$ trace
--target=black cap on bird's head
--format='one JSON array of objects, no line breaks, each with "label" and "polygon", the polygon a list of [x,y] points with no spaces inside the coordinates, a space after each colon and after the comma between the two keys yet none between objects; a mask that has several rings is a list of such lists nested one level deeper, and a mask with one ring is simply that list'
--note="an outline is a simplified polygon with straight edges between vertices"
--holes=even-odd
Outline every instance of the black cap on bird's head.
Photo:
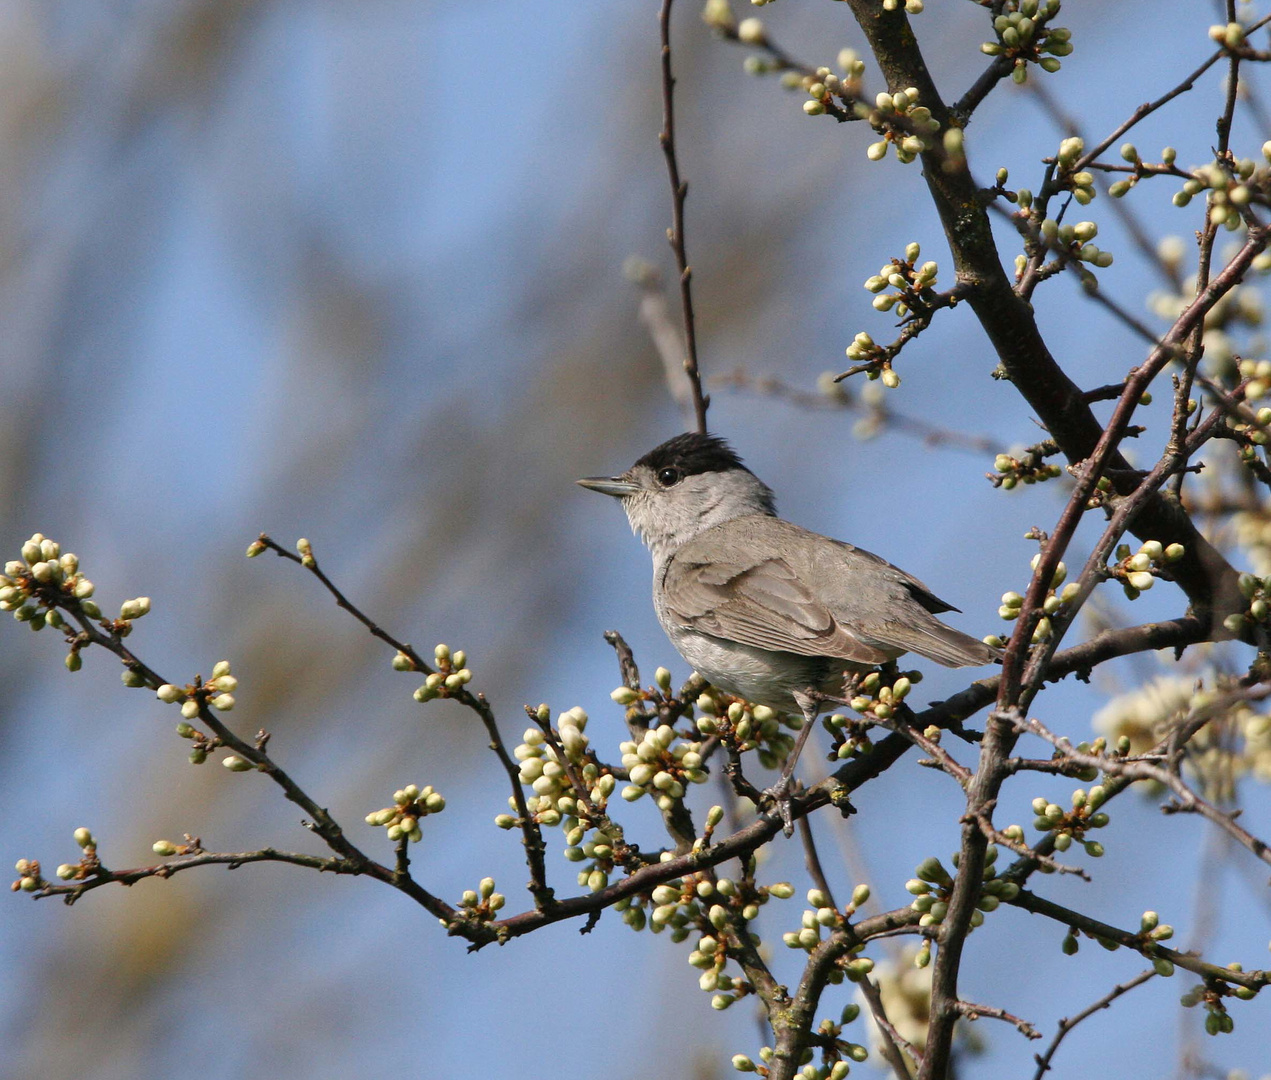
[{"label": "black cap on bird's head", "polygon": [[647,466],[656,473],[666,468],[675,468],[682,476],[696,475],[708,472],[723,472],[736,469],[748,471],[739,456],[721,436],[690,432],[675,436],[647,453],[636,462],[634,467]]}]

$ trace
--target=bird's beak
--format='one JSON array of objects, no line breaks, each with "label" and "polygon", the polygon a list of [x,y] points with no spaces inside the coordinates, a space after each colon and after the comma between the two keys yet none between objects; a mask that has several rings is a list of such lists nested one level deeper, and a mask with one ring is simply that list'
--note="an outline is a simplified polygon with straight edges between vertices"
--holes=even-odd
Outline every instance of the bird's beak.
[{"label": "bird's beak", "polygon": [[591,490],[617,498],[621,498],[636,493],[639,489],[638,485],[626,480],[616,477],[590,477],[577,480],[579,485]]}]

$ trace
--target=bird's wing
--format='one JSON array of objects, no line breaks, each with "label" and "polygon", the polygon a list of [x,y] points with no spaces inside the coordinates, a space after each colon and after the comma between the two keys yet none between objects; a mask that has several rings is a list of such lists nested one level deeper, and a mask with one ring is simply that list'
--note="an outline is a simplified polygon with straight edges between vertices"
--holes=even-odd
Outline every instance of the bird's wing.
[{"label": "bird's wing", "polygon": [[815,656],[831,656],[866,665],[881,664],[909,650],[950,667],[981,665],[999,659],[999,651],[939,621],[935,614],[956,609],[933,594],[922,582],[870,552],[807,531],[775,517],[757,516],[707,530],[679,549],[667,568],[662,601],[675,621],[703,632],[756,647]]},{"label": "bird's wing", "polygon": [[664,580],[664,601],[668,614],[677,623],[706,634],[757,648],[813,656],[829,656],[864,665],[882,664],[895,655],[865,643],[838,622],[830,610],[808,590],[783,558],[774,554],[757,554],[749,558],[722,559],[706,551],[696,558],[691,550],[681,550],[670,562]]}]

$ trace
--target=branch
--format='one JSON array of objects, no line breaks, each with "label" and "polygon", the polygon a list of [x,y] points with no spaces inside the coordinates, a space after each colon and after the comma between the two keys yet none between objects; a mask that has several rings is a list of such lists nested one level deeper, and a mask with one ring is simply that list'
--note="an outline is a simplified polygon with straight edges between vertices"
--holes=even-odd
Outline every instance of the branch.
[{"label": "branch", "polygon": [[[1142,480],[1133,493],[1119,501],[1100,539],[1096,544],[1077,580],[1078,591],[1052,619],[1053,636],[1037,648],[1029,658],[1021,679],[1020,706],[1025,710],[1041,690],[1047,662],[1053,654],[1064,634],[1094,589],[1104,578],[1104,569],[1111,554],[1139,510],[1159,489],[1214,433],[1225,412],[1220,404],[1179,445],[1171,441],[1157,465]],[[1227,396],[1236,402],[1243,394],[1243,384]]]},{"label": "branch", "polygon": [[1119,997],[1153,978],[1156,974],[1155,969],[1149,969],[1123,984],[1116,985],[1110,992],[1070,1019],[1061,1019],[1054,1037],[1043,1053],[1035,1056],[1038,1068],[1034,1075],[1034,1080],[1040,1080],[1050,1068],[1050,1062],[1066,1034],[1094,1013],[1107,1008]]},{"label": "branch", "polygon": [[[1130,780],[1151,780],[1169,788],[1180,801],[1174,812],[1198,813],[1221,828],[1262,861],[1271,866],[1271,846],[1251,834],[1236,822],[1235,815],[1224,812],[1198,794],[1172,769],[1161,768],[1142,758],[1124,759],[1080,752],[1072,748],[1066,740],[1056,736],[1038,720],[1031,718],[1017,722],[1017,729],[1035,734],[1049,742],[1066,758],[1078,764],[1098,768],[1106,773]],[[1270,686],[1227,695],[1198,712],[1183,725],[1201,726],[1224,707],[1236,701],[1271,696]]]},{"label": "branch", "polygon": [[[490,739],[490,747],[495,753],[508,777],[522,835],[530,877],[528,886],[537,907],[550,906],[554,901],[553,891],[546,885],[545,854],[546,848],[539,825],[529,810],[519,778],[519,769],[509,754],[502,740],[493,711],[484,695],[471,693],[464,686],[456,690],[445,690],[446,695],[473,711],[480,717]],[[362,623],[372,635],[409,658],[415,671],[424,675],[434,674],[434,670],[409,643],[400,641],[384,630],[347,599],[323,571],[310,551],[302,557],[280,545],[266,534],[261,533],[256,544],[308,569],[336,600],[337,605]]]},{"label": "branch", "polygon": [[712,388],[721,387],[780,399],[798,408],[822,411],[844,411],[860,414],[900,433],[913,436],[929,446],[945,446],[979,455],[993,453],[1001,443],[986,436],[967,433],[939,426],[923,419],[896,412],[884,402],[866,402],[848,392],[847,388],[837,384],[833,394],[803,390],[772,376],[754,376],[741,367],[714,377],[707,381]]},{"label": "branch", "polygon": [[955,1004],[958,1012],[971,1022],[983,1017],[997,1019],[1010,1023],[1029,1039],[1039,1039],[1041,1035],[1032,1024],[998,1007],[980,1005],[962,1000],[958,1000]]},{"label": "branch", "polygon": [[[921,1061],[921,1056],[899,1033],[888,1019],[878,986],[866,975],[858,984],[879,1029],[882,1055],[895,1074],[897,1080],[910,1080],[908,1067],[902,1055],[902,1047],[916,1061]],[[813,883],[827,898],[830,907],[837,908],[832,891],[825,876],[812,832],[809,818],[805,817],[799,819],[800,836],[804,849],[806,866]]]},{"label": "branch", "polygon": [[1245,987],[1256,991],[1271,983],[1271,972],[1262,970],[1238,971],[1204,961],[1193,954],[1173,950],[1151,940],[1147,935],[1131,933],[1040,897],[1022,889],[1019,894],[1006,902],[1034,914],[1043,915],[1067,927],[1079,929],[1093,937],[1103,939],[1131,949],[1151,960],[1162,958],[1209,981]]},{"label": "branch", "polygon": [[72,884],[58,885],[48,884],[33,895],[36,899],[60,895],[67,905],[74,904],[83,894],[109,884],[131,885],[148,878],[165,879],[181,871],[205,865],[227,865],[229,869],[256,862],[282,862],[324,872],[357,875],[365,873],[365,869],[354,861],[265,848],[257,851],[233,853],[218,853],[202,851],[166,860],[159,864],[119,871],[101,870],[92,876]]},{"label": "branch", "polygon": [[679,273],[681,302],[684,322],[684,370],[690,382],[697,432],[704,434],[707,430],[706,411],[709,403],[703,393],[698,365],[695,324],[691,288],[691,269],[688,263],[684,235],[684,209],[688,186],[680,177],[676,151],[673,100],[675,80],[672,69],[670,30],[670,17],[673,0],[662,0],[659,18],[661,41],[661,57],[663,124],[659,137],[666,161],[672,194],[673,224],[668,233],[668,239],[675,256]]},{"label": "branch", "polygon": [[[959,283],[969,287],[968,300],[1000,359],[1002,369],[1074,466],[1091,457],[1104,428],[1081,397],[1081,391],[1056,362],[1042,338],[1030,305],[1017,293],[1002,266],[988,216],[970,171],[940,168],[938,151],[925,154],[923,173],[950,246]],[[1236,572],[1196,528],[1182,508],[1158,495],[1143,508],[1135,522],[1136,535],[1184,545],[1188,554],[1178,566],[1178,581],[1199,613],[1214,611],[1220,621],[1237,603]],[[944,129],[952,121],[926,66],[903,11],[880,11],[874,0],[848,0],[892,92],[915,86],[921,102]],[[1120,453],[1110,450],[1101,465],[1115,469],[1130,468]]]}]

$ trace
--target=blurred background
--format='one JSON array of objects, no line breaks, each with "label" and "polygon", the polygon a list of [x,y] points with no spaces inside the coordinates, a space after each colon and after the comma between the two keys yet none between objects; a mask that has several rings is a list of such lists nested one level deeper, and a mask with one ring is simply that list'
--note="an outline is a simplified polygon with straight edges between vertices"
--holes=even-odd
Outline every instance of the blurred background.
[{"label": "blurred background", "polygon": [[[491,873],[515,910],[527,905],[519,839],[491,824],[506,807],[506,783],[473,716],[445,702],[416,705],[409,677],[295,565],[242,552],[261,529],[288,544],[306,535],[327,572],[374,618],[418,647],[461,646],[514,744],[527,702],[589,709],[593,743],[617,749],[622,711],[607,698],[619,675],[603,630],[622,630],[644,668],[689,674],[653,619],[648,561],[615,505],[574,487],[576,476],[618,471],[687,423],[670,399],[623,261],[639,255],[669,273],[654,2],[291,3],[278,0],[76,3],[0,4],[0,542],[8,560],[35,529],[77,552],[105,610],[143,593],[155,607],[130,641],[151,666],[178,683],[228,657],[239,680],[237,730],[269,729],[272,753],[369,851],[388,859],[387,844],[361,820],[406,783],[436,784],[450,805],[427,823],[414,866],[429,889],[452,900]],[[393,890],[281,866],[250,866],[96,891],[74,908],[11,897],[0,916],[0,1017],[7,1075],[26,1078],[485,1077],[718,1077],[764,1042],[751,1008],[714,1014],[681,945],[631,932],[609,913],[586,938],[570,923],[474,955]],[[776,491],[785,517],[884,554],[965,611],[956,624],[978,636],[999,630],[998,595],[1027,583],[1030,526],[1051,527],[1064,494],[1058,482],[1005,493],[986,483],[994,452],[859,427],[860,412],[811,408],[718,384],[729,373],[775,378],[811,395],[859,329],[890,341],[893,319],[873,311],[861,283],[913,239],[948,272],[948,258],[917,167],[867,161],[868,129],[802,115],[802,95],[742,72],[743,50],[711,37],[693,0],[681,0],[675,18],[680,140],[703,372],[715,383],[710,421]],[[94,649],[71,676],[55,633],[0,627],[0,853],[74,863],[73,828],[90,826],[110,867],[150,863],[152,842],[194,833],[212,850],[319,849],[267,779],[188,764],[173,710],[119,684],[119,664]],[[1266,967],[1271,923],[1263,868],[1186,818],[1163,819],[1155,801],[1119,799],[1093,882],[1041,879],[1040,892],[1129,928],[1151,907],[1214,960]],[[1215,4],[1166,0],[1066,8],[1077,51],[1045,85],[1096,139],[1206,58]],[[1234,1005],[1235,1034],[1209,1040],[1177,1000],[1192,978],[1153,981],[1070,1035],[1052,1075],[1182,1076],[1187,1053],[1225,1070],[1271,1070],[1266,1000]],[[1010,1008],[1047,1031],[1144,967],[1141,958],[1085,944],[1078,959],[1061,955],[1062,927],[1004,909],[968,942],[964,996]],[[859,794],[851,825],[816,823],[835,885],[868,881],[883,905],[899,906],[916,862],[956,848],[960,793],[909,757]],[[1043,437],[963,306],[905,350],[889,406],[1005,450]],[[1061,134],[1028,89],[1005,84],[982,106],[966,136],[972,169],[1035,189]],[[1083,386],[1120,380],[1144,349],[1061,277],[1035,298],[1052,351]],[[982,71],[989,16],[977,6],[934,4],[914,22],[937,81],[951,101]],[[1147,158],[1172,143],[1182,164],[1209,161],[1222,85],[1218,67],[1135,136]],[[1109,697],[1173,665],[1144,656],[1049,692],[1039,716],[1077,740]],[[864,44],[843,6],[763,8],[772,37],[812,65]],[[1117,263],[1100,276],[1109,294],[1147,319],[1146,296],[1167,284],[1099,201],[1087,211]],[[1036,1045],[988,1020],[975,1028],[988,1051],[963,1071],[986,1080],[1030,1075]],[[1171,208],[1172,187],[1145,182],[1131,198],[1150,237],[1191,236],[1204,210]],[[1181,613],[1182,596],[1165,584],[1132,607],[1105,605],[1102,618],[1135,621]],[[1010,783],[999,820],[1028,823],[1035,794],[1066,801],[1069,784]],[[777,842],[764,876],[803,882],[798,844]],[[1249,827],[1266,836],[1271,809],[1265,786],[1243,785]],[[967,676],[935,668],[914,696],[931,701],[964,686]],[[766,935],[797,927],[799,899],[765,910]],[[659,842],[648,800],[628,814],[637,841]],[[571,893],[575,871],[552,839],[551,884]],[[1251,157],[1269,133],[1241,122],[1236,151]],[[1241,649],[1184,668],[1249,660]],[[1159,423],[1140,454],[1155,461]]]}]

